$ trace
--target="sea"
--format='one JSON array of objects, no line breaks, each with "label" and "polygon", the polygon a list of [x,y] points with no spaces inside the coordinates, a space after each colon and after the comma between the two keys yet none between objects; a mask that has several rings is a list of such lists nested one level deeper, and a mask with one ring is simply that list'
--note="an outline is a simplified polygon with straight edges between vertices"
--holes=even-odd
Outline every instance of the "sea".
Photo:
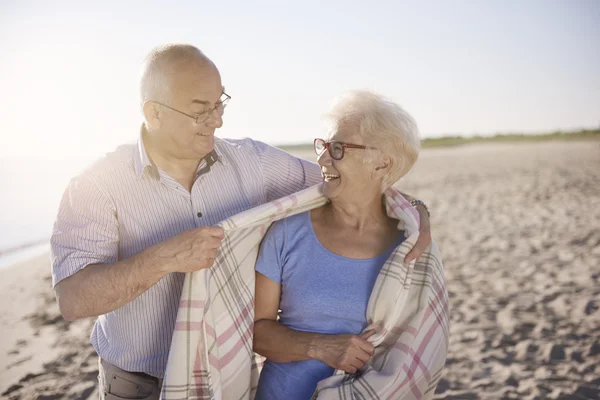
[{"label": "sea", "polygon": [[15,157],[0,159],[0,268],[4,268],[18,262],[49,251],[49,246],[48,242],[57,213],[61,198],[71,178],[93,161],[92,159],[55,159],[35,160]]}]

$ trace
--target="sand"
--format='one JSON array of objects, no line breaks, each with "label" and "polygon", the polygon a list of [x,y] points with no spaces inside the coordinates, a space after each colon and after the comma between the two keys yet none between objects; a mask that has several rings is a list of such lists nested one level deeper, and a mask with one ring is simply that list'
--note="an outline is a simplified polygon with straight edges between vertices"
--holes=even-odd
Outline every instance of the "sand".
[{"label": "sand", "polygon": [[76,399],[99,398],[96,391],[98,370],[96,353],[89,342],[89,336],[94,321],[90,319],[70,323],[65,321],[59,312],[51,286],[49,255],[44,255],[8,268],[0,270],[2,280],[0,288],[0,330],[2,339],[0,343],[0,394],[2,398],[15,399]]},{"label": "sand", "polygon": [[[416,168],[400,184],[404,190],[424,200],[432,210],[433,234],[443,253],[451,304],[450,354],[436,395],[436,399],[600,399],[600,141],[490,144],[424,150]],[[0,330],[0,394],[7,399],[75,399],[96,398],[97,359],[88,339],[93,320],[66,323],[59,314],[50,285],[48,255],[0,271]]]}]

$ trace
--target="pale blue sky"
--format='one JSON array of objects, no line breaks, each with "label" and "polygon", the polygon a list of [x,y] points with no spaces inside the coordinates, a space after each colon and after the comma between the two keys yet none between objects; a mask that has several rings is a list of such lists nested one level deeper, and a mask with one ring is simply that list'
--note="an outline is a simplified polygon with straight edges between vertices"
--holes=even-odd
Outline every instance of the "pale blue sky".
[{"label": "pale blue sky", "polygon": [[152,2],[148,1],[56,2],[0,1],[0,112],[2,123],[0,158],[83,159],[100,155],[123,142],[135,140],[140,121],[137,98],[137,82],[140,63],[147,52],[156,45],[174,41],[189,42],[201,48],[220,68],[225,86],[233,97],[218,136],[236,138],[248,136],[274,144],[308,142],[324,133],[320,117],[334,96],[353,88],[371,88],[401,103],[416,119],[424,136],[506,132],[536,132],[600,126],[600,0],[553,1],[428,1],[420,2],[228,1]]}]

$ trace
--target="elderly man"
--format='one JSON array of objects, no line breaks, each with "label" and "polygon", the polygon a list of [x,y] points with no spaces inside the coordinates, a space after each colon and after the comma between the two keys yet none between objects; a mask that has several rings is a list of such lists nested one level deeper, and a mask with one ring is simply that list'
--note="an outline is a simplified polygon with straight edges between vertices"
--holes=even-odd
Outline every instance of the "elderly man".
[{"label": "elderly man", "polygon": [[[223,230],[212,225],[237,213],[300,190],[323,180],[317,164],[304,161],[263,143],[251,140],[221,140],[214,137],[215,130],[222,126],[224,109],[230,97],[224,90],[218,68],[194,46],[175,44],[154,49],[147,58],[140,84],[141,99],[144,121],[137,144],[121,146],[71,181],[63,197],[51,239],[53,283],[61,313],[68,320],[98,316],[90,340],[100,358],[100,395],[104,398],[158,398],[161,381],[164,375],[185,273],[208,268],[212,265],[223,236]],[[407,257],[416,258],[430,242],[427,211],[419,205],[419,212],[424,218],[418,247]]]}]

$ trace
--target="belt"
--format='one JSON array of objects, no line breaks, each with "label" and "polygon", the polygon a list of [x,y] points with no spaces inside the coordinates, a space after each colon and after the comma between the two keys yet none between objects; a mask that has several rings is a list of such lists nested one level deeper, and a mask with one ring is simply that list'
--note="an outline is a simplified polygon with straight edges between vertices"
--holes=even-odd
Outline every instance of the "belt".
[{"label": "belt", "polygon": [[158,378],[142,372],[134,372],[126,371],[129,372],[131,374],[147,379],[148,379],[152,381],[158,385],[160,384],[160,379]]}]

